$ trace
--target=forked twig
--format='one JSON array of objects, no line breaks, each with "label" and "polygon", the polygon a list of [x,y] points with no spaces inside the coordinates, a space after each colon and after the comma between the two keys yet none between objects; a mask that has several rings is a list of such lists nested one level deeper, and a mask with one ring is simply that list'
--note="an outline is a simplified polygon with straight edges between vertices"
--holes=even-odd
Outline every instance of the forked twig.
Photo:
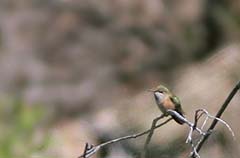
[{"label": "forked twig", "polygon": [[[233,137],[234,138],[235,138],[234,133],[230,126],[223,120],[219,118],[217,118],[209,114],[209,112],[205,109],[198,109],[197,111],[196,109],[195,116],[195,125],[197,125],[197,124],[201,117],[206,116],[206,118],[205,118],[203,123],[200,129],[203,130],[203,129],[206,124],[207,120],[211,119],[215,120],[216,119],[220,122],[224,124],[228,129],[231,133]],[[186,143],[192,144],[191,145],[192,149],[191,156],[193,155],[198,158],[200,158],[200,155],[198,153],[197,148],[199,144],[206,135],[210,135],[212,133],[212,129],[211,131],[204,132],[207,134],[204,135],[200,134],[200,138],[195,145],[192,140],[192,134],[194,129],[192,127],[189,132],[188,137]],[[196,127],[197,129],[197,126],[195,126]]]},{"label": "forked twig", "polygon": [[141,152],[141,157],[147,157],[148,146],[154,133],[154,130],[158,121],[164,117],[166,116],[163,114],[162,115],[156,118],[152,121],[152,123],[149,134],[148,135],[144,145],[144,149],[142,153]]},{"label": "forked twig", "polygon": [[[227,107],[228,106],[230,102],[239,90],[240,88],[240,80],[235,87],[233,89],[227,98],[224,102],[223,104],[217,113],[215,117],[216,118],[220,118]],[[198,145],[196,149],[196,150],[198,153],[201,149],[203,145],[210,135],[211,131],[215,128],[216,125],[219,120],[218,119],[214,119],[212,123],[209,128],[208,127],[207,133],[200,141],[198,144]],[[193,153],[192,158],[196,157],[195,156]]]},{"label": "forked twig", "polygon": [[[190,127],[190,130],[187,138],[186,143],[189,143],[194,147],[193,150],[196,151],[196,147],[195,149],[193,142],[192,144],[192,134],[195,129],[200,135],[204,135],[207,134],[196,126],[199,119],[203,114],[198,115],[197,116],[198,112],[195,113],[195,118],[194,123],[191,122],[177,112],[169,109],[167,112],[169,115],[174,116],[181,120],[181,122],[183,122]],[[146,158],[147,156],[148,144],[149,146],[150,141],[154,131],[154,127],[157,122],[158,121],[163,117],[165,116],[163,115],[160,116],[153,120],[152,125],[150,131],[151,131],[148,136],[145,142],[144,149],[141,156],[142,158]]]},{"label": "forked twig", "polygon": [[[143,132],[139,133],[126,136],[114,139],[104,143],[100,144],[96,146],[91,146],[91,148],[88,147],[88,143],[87,142],[83,153],[83,154],[77,158],[88,158],[92,156],[94,154],[99,150],[104,147],[111,144],[119,142],[124,140],[136,138],[147,134],[151,132],[151,129],[150,129],[148,130],[147,130]],[[171,120],[173,119],[171,118],[170,118],[165,121],[161,123],[160,124],[155,126],[154,129],[156,129],[162,126],[167,123]]]},{"label": "forked twig", "polygon": [[[235,138],[235,135],[232,129],[229,125],[230,124],[228,124],[223,120],[214,116],[210,115],[208,111],[205,109],[199,109],[199,111],[202,111],[205,115],[206,113],[206,119],[205,118],[204,122],[202,126],[203,126],[206,124],[206,120],[208,120],[209,118],[215,120],[215,119],[218,120],[218,121],[226,126],[232,135],[233,138]],[[204,127],[200,127],[202,128]]]}]

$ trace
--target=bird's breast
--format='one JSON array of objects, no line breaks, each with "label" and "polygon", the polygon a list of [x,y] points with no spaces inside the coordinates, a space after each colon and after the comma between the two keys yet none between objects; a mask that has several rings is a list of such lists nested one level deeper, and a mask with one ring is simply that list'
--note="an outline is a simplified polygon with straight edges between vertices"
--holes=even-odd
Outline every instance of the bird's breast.
[{"label": "bird's breast", "polygon": [[166,110],[167,109],[175,110],[175,104],[171,101],[170,97],[166,97],[166,99],[164,99],[163,104]]},{"label": "bird's breast", "polygon": [[169,97],[165,97],[162,101],[157,103],[157,104],[159,108],[162,112],[163,113],[165,114],[166,113],[168,109],[175,110],[175,105],[174,104]]}]

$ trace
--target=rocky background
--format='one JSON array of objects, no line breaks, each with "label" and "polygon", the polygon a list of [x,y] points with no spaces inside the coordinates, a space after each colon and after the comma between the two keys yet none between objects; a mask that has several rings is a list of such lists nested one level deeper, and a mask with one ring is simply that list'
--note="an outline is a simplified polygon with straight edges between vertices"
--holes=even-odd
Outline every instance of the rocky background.
[{"label": "rocky background", "polygon": [[[206,108],[211,114],[215,114],[231,90],[240,79],[240,4],[238,0],[184,0],[180,2],[176,0],[77,0],[0,0],[0,112],[1,116],[0,135],[0,155],[6,158],[19,157],[69,158],[78,156],[82,153],[85,143],[99,144],[113,138],[139,132],[149,128],[153,118],[161,114],[154,102],[153,95],[146,90],[162,83],[172,90],[180,97],[187,118],[193,119],[194,111],[198,108]],[[240,126],[238,119],[240,112],[240,97],[238,93],[224,114],[223,119],[230,124],[236,135],[235,141],[224,125],[219,124],[213,134],[200,153],[203,158],[212,155],[219,158],[229,157],[238,158],[240,154]],[[184,143],[188,130],[187,126],[179,126],[173,121],[156,131],[150,147],[152,158],[162,157],[167,158],[187,157],[190,151],[190,146]],[[93,156],[98,158],[103,157],[111,158],[134,157],[143,149],[144,138],[140,138],[110,146]]]}]

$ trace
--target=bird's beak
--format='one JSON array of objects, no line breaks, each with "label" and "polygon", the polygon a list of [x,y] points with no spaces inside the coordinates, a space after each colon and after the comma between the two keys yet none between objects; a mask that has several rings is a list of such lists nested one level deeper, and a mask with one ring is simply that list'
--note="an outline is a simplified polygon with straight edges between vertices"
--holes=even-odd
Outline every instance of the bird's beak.
[{"label": "bird's beak", "polygon": [[150,89],[146,91],[150,92],[155,92],[155,90],[153,89]]}]

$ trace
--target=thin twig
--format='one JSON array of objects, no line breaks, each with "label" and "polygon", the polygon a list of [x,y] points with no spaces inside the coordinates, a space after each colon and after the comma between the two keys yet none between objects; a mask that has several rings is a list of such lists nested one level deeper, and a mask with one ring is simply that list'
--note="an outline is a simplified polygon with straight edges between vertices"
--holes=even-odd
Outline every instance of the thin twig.
[{"label": "thin twig", "polygon": [[[193,143],[192,138],[192,134],[194,130],[194,128],[197,128],[197,124],[201,117],[206,115],[206,117],[200,129],[203,130],[205,125],[206,125],[207,120],[210,119],[217,119],[217,120],[225,125],[231,133],[233,137],[234,138],[235,138],[234,133],[229,125],[223,120],[219,118],[217,118],[209,114],[209,112],[205,109],[198,109],[197,111],[196,109],[194,120],[194,127],[190,127],[190,129],[187,140],[186,139],[186,143],[192,144],[191,145],[192,147],[192,151],[190,155],[192,156],[193,155],[198,158],[200,158],[200,156],[197,151],[198,150],[196,150],[200,142],[201,142],[205,135],[200,134],[201,137],[200,138],[196,143],[196,145]],[[206,132],[210,135],[212,133],[208,132]]]},{"label": "thin twig", "polygon": [[[103,147],[104,147],[111,144],[116,143],[120,141],[123,141],[124,140],[136,138],[142,136],[151,132],[151,129],[150,129],[148,130],[147,130],[143,132],[139,133],[126,136],[114,139],[104,143],[100,144],[96,146],[91,146],[93,147],[86,151],[85,152],[86,148],[86,146],[84,152],[81,156],[77,157],[79,158],[88,158],[94,154]],[[162,126],[167,123],[171,120],[173,119],[171,118],[168,119],[162,123],[154,127],[154,129],[156,129]]]},{"label": "thin twig", "polygon": [[156,127],[157,122],[165,116],[163,113],[162,115],[156,118],[152,121],[152,125],[151,126],[150,131],[145,142],[144,147],[143,153],[141,155],[142,158],[146,158],[147,157],[148,147],[149,144],[153,135],[155,127]]},{"label": "thin twig", "polygon": [[202,131],[205,126],[209,118],[209,117],[206,116],[203,123],[201,127],[201,129]]},{"label": "thin twig", "polygon": [[[233,98],[237,92],[240,88],[240,80],[231,92],[223,104],[220,109],[217,113],[215,117],[216,118],[220,118],[225,110],[229,104],[230,102]],[[196,150],[198,153],[201,149],[203,145],[210,135],[211,132],[215,127],[218,121],[218,119],[214,119],[212,123],[209,128],[208,127],[207,133],[199,143],[199,145],[198,145]],[[196,157],[195,156],[193,153],[192,158]]]},{"label": "thin twig", "polygon": [[[223,120],[219,118],[217,118],[214,116],[210,115],[208,111],[205,109],[200,109],[198,110],[202,110],[204,114],[206,114],[207,117],[206,118],[214,119],[218,120],[218,121],[226,126],[232,135],[233,138],[235,138],[235,135],[232,129],[228,123],[227,123]],[[203,126],[204,125],[207,123],[205,123],[206,119],[204,122]]]},{"label": "thin twig", "polygon": [[[202,116],[203,116],[204,112],[198,109],[198,110],[195,111],[195,116],[194,123],[194,127],[196,127],[199,120]],[[201,112],[200,114],[198,113]],[[202,129],[202,128],[201,127],[201,129]]]}]

